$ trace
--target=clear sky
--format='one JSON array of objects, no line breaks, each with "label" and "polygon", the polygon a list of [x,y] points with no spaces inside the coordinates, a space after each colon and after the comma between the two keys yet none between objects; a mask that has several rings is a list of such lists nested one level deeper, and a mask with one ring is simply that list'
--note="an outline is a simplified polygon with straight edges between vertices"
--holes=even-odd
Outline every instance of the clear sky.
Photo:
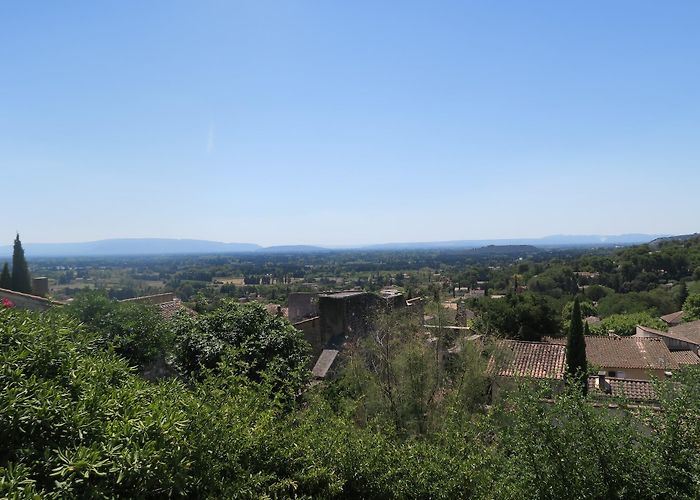
[{"label": "clear sky", "polygon": [[66,242],[118,237],[176,237],[265,244],[342,244],[540,236],[551,234],[687,233],[700,230],[700,2],[694,1],[394,1],[165,1],[3,2],[0,8],[0,178],[3,215],[0,219],[0,239],[9,244],[18,229],[24,242]]}]

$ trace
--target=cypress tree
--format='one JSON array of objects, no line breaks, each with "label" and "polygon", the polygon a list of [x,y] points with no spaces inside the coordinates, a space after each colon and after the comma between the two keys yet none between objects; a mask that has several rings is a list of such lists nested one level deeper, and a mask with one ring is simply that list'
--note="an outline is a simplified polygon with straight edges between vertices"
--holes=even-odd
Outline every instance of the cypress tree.
[{"label": "cypress tree", "polygon": [[26,260],[24,256],[24,253],[18,233],[14,242],[12,266],[12,285],[11,289],[18,292],[31,294],[32,292],[31,280]]},{"label": "cypress tree", "polygon": [[568,379],[579,386],[585,395],[587,391],[587,368],[586,351],[584,329],[578,295],[574,301],[570,327],[567,339],[566,361],[567,363],[567,375]]},{"label": "cypress tree", "polygon": [[8,264],[5,262],[0,275],[0,288],[7,289],[11,289],[12,285],[12,282]]}]

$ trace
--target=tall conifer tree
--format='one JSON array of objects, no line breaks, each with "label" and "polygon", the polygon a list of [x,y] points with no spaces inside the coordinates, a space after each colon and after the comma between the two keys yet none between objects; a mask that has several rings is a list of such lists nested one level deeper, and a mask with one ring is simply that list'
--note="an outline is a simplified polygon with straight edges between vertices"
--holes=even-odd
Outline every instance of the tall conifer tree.
[{"label": "tall conifer tree", "polygon": [[574,301],[570,327],[567,340],[566,363],[567,361],[567,377],[573,382],[579,385],[584,394],[587,392],[587,367],[586,350],[583,321],[582,320],[579,300],[578,295]]},{"label": "tall conifer tree", "polygon": [[32,291],[31,280],[26,260],[24,256],[24,252],[18,233],[14,242],[12,266],[12,290],[23,293],[27,293],[31,294]]},{"label": "tall conifer tree", "polygon": [[5,262],[3,266],[2,271],[0,274],[0,288],[7,289],[11,289],[12,285],[12,282],[8,264]]}]

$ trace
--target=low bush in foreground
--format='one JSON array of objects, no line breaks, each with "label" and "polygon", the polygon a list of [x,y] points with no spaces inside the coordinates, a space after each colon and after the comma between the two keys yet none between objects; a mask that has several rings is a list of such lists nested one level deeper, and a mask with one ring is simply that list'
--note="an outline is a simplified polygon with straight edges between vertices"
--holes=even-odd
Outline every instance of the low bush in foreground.
[{"label": "low bush in foreground", "polygon": [[594,408],[580,395],[565,393],[551,403],[543,403],[536,391],[522,387],[489,411],[465,411],[457,404],[445,406],[439,424],[427,434],[402,435],[381,419],[357,420],[357,399],[325,401],[324,391],[312,389],[290,406],[267,376],[254,380],[240,372],[240,357],[223,355],[215,370],[203,370],[197,382],[163,381],[155,385],[140,378],[129,364],[103,345],[102,337],[62,315],[40,315],[9,309],[0,310],[0,497],[91,498],[117,497],[140,498],[182,497],[201,498],[634,498],[697,498],[700,494],[700,405],[698,372],[691,371],[681,377],[681,384],[660,388],[663,410],[630,414]]}]

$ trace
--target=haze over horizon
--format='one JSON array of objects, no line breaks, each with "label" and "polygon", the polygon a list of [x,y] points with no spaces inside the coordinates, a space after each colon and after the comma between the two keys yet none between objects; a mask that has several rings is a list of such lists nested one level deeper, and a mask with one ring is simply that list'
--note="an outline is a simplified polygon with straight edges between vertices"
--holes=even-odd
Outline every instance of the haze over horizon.
[{"label": "haze over horizon", "polygon": [[[592,248],[611,245],[629,245],[647,243],[660,237],[669,236],[661,234],[625,234],[621,235],[552,235],[536,238],[492,239],[469,239],[436,241],[384,242],[354,245],[318,245],[302,243],[296,243],[276,245],[260,245],[254,242],[227,242],[207,240],[188,239],[134,238],[100,240],[84,242],[57,242],[53,243],[31,242],[23,242],[24,249],[30,257],[39,257],[131,255],[204,254],[217,253],[221,254],[265,251],[280,252],[313,252],[317,250],[369,250],[474,249],[492,246],[517,246],[547,248],[563,248],[571,246],[578,246]],[[13,246],[0,244],[0,259],[3,254],[11,255]]]},{"label": "haze over horizon", "polygon": [[75,242],[127,237],[185,238],[261,244],[363,245],[376,243],[518,238],[557,234],[684,234],[698,231],[700,168],[700,39],[697,35],[700,3],[688,1],[659,4],[631,2],[568,4],[544,0],[504,6],[487,2],[398,2],[259,2],[150,2],[136,6],[127,3],[7,4],[2,9],[0,40],[4,75],[0,90],[0,159],[5,213],[0,219],[0,238],[10,242],[17,229],[25,242]]}]

